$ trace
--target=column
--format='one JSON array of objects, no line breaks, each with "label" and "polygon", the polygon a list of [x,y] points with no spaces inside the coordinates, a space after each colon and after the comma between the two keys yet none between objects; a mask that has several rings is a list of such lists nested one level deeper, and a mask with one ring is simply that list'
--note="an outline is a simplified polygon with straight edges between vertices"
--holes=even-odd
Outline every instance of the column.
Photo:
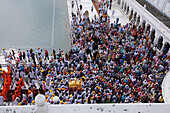
[{"label": "column", "polygon": [[36,108],[37,106],[36,113],[48,113],[48,106],[46,102],[45,104],[45,96],[41,94],[38,94],[35,98]]},{"label": "column", "polygon": [[157,32],[160,32],[155,29],[155,38],[154,42],[155,46],[158,42],[159,35],[158,37],[158,35],[159,33]]},{"label": "column", "polygon": [[144,33],[145,33],[147,29],[147,25],[148,25],[146,21],[145,26],[145,28]]},{"label": "column", "polygon": [[151,35],[153,28],[150,24],[150,29],[149,38],[151,38]]},{"label": "column", "polygon": [[134,9],[133,12],[132,19],[130,20],[134,21],[134,13],[135,15],[134,11],[135,13]]},{"label": "column", "polygon": [[137,25],[138,19],[138,13],[136,13],[136,18],[135,25]]}]

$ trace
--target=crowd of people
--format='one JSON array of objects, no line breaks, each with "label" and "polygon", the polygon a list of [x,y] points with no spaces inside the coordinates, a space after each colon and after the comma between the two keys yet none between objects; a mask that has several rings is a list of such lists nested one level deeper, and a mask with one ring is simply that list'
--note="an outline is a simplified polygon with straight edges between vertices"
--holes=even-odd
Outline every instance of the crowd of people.
[{"label": "crowd of people", "polygon": [[[161,86],[163,79],[169,70],[170,60],[170,56],[165,52],[157,52],[157,48],[149,36],[144,33],[144,28],[137,26],[132,23],[128,23],[125,25],[121,25],[118,21],[111,24],[108,21],[104,22],[98,18],[90,20],[88,16],[85,15],[80,18],[73,14],[71,25],[73,46],[69,52],[64,54],[63,50],[59,49],[56,53],[55,48],[50,56],[47,50],[42,50],[39,46],[37,50],[30,49],[25,52],[20,49],[18,51],[18,58],[14,51],[8,53],[4,48],[4,58],[9,60],[9,73],[1,69],[0,70],[2,80],[5,81],[5,76],[10,75],[12,79],[10,88],[15,90],[5,93],[12,96],[13,105],[20,105],[35,104],[35,96],[40,93],[45,95],[46,102],[53,104],[84,104],[107,103],[164,103]],[[70,81],[74,81],[76,77],[76,81],[81,81],[81,87],[70,88],[69,85]],[[56,96],[60,97],[58,103],[55,103],[53,99]],[[2,100],[8,100],[8,97],[3,98],[2,92],[0,98]],[[11,64],[13,60],[17,61],[15,65]],[[22,93],[24,89],[27,90],[23,93]]]}]

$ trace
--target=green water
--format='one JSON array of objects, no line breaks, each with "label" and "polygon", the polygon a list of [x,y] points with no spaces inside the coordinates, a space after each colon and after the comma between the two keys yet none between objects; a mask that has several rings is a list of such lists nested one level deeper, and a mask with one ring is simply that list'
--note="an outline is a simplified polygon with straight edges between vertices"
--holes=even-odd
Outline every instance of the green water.
[{"label": "green water", "polygon": [[25,50],[31,48],[36,49],[37,47],[41,47],[42,49],[46,49],[50,50],[55,49],[64,49],[62,50],[67,51],[69,50],[71,46],[69,22],[68,16],[67,1],[65,0],[0,0],[0,51],[2,54],[2,48],[6,48],[8,50],[22,48],[20,49]]}]

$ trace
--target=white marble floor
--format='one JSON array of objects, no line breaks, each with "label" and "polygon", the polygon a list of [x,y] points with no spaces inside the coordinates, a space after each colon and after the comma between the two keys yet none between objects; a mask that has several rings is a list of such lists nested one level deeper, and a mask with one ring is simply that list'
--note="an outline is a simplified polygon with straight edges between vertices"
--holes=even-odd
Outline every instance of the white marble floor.
[{"label": "white marble floor", "polygon": [[[107,11],[109,16],[110,16],[111,23],[112,23],[117,19],[115,18],[119,18],[119,22],[123,25],[124,25],[129,22],[129,21],[126,15],[125,15],[117,4],[113,2],[111,10],[107,9],[109,10]],[[90,19],[94,18],[95,13],[98,17],[98,15],[97,12],[93,6],[93,12],[91,12],[91,8],[93,5],[92,1],[90,0],[77,0],[78,6],[80,6],[80,4],[81,4],[83,8],[82,9],[81,14],[85,12],[87,10],[89,11],[89,15]],[[70,21],[72,19],[71,15],[71,11],[72,12],[76,13],[77,9],[77,7],[76,0],[67,0],[68,9],[69,13],[69,17]],[[74,7],[72,10],[71,6],[71,2],[74,1],[75,5],[74,3]],[[113,17],[112,15],[112,12],[114,8],[115,13]]]}]

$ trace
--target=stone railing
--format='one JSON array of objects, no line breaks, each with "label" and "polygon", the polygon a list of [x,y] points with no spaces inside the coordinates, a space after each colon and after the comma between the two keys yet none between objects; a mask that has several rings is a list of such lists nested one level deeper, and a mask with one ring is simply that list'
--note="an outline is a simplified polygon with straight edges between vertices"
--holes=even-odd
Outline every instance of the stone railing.
[{"label": "stone railing", "polygon": [[170,103],[170,97],[169,99],[170,95],[170,84],[169,86],[170,82],[170,71],[169,71],[164,78],[162,85],[162,92],[165,103]]},{"label": "stone railing", "polygon": [[45,102],[45,98],[43,95],[39,94],[36,98],[35,101],[36,105],[24,106],[1,106],[0,109],[0,113],[97,113],[101,112],[106,113],[169,113],[170,109],[170,104],[162,103],[163,104],[155,103],[138,103],[132,104],[134,103],[126,104],[78,104],[54,105],[48,104]]}]

